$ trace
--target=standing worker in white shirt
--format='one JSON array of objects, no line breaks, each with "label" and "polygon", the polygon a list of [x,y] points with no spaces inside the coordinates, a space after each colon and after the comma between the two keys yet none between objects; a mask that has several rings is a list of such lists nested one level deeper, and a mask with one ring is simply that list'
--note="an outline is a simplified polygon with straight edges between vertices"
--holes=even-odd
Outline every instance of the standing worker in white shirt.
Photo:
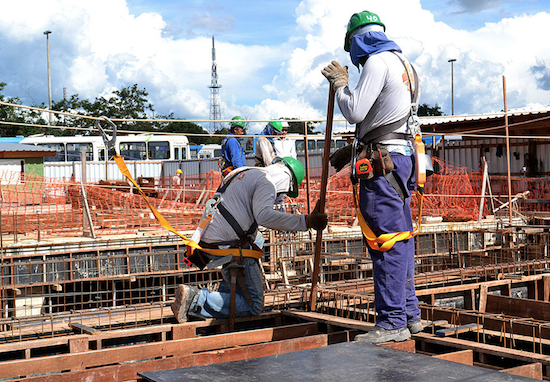
[{"label": "standing worker in white shirt", "polygon": [[289,124],[285,121],[281,121],[282,127],[282,134],[274,138],[274,144],[275,152],[276,156],[281,158],[286,157],[291,157],[296,159],[297,157],[295,143],[293,140],[287,138],[288,128],[289,130]]}]

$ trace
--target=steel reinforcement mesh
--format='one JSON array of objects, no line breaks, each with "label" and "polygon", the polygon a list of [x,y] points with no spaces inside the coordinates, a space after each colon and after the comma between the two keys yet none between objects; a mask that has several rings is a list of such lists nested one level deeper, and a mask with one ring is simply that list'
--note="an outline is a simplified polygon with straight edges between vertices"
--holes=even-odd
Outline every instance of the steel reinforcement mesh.
[{"label": "steel reinforcement mesh", "polygon": [[[0,173],[1,233],[6,234],[68,236],[79,236],[90,229],[87,222],[89,217],[96,235],[134,233],[141,230],[157,230],[161,228],[148,208],[143,198],[128,183],[121,181],[107,182],[103,181],[98,184],[82,184],[72,181],[66,182],[29,174],[5,171]],[[482,172],[471,172],[467,168],[453,165],[434,158],[434,165],[437,172],[428,178],[423,205],[423,216],[442,217],[444,221],[468,221],[478,218],[483,177]],[[212,196],[222,180],[219,172],[211,171],[201,178],[186,177],[185,185],[173,186],[168,178],[137,178],[150,201],[178,231],[186,231],[195,229],[202,214],[205,201]],[[329,177],[326,198],[326,210],[331,225],[353,225],[356,216],[348,167]],[[520,211],[550,211],[550,183],[548,178],[512,177],[512,195],[529,192],[518,201]],[[490,176],[486,194],[492,193],[494,200],[485,199],[483,215],[490,214],[493,208],[507,201],[507,178],[502,176]],[[306,186],[303,181],[299,198],[285,200],[293,213],[307,213],[308,204]],[[309,191],[309,208],[312,209],[319,196],[320,181],[319,176],[311,176]],[[413,218],[417,218],[418,210],[417,200],[413,196],[411,206]],[[317,169],[310,169],[310,174],[318,174]]]}]

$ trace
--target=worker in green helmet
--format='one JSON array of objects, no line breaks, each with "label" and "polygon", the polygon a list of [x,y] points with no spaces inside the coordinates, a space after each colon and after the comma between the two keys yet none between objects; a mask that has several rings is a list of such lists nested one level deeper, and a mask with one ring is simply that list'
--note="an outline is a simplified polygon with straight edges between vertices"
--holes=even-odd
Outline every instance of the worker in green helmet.
[{"label": "worker in green helmet", "polygon": [[[202,248],[225,249],[223,248],[261,249],[263,235],[258,232],[258,226],[285,231],[305,231],[309,229],[323,230],[327,224],[327,215],[319,211],[317,206],[310,215],[290,214],[278,211],[273,207],[276,196],[284,193],[290,197],[298,197],[299,187],[305,173],[302,163],[291,157],[279,158],[272,164],[266,167],[244,167],[236,169],[229,174],[218,191],[221,202],[217,206],[213,213],[211,222],[204,230],[199,242]],[[236,289],[235,306],[235,316],[240,317],[260,314],[264,306],[264,289],[263,278],[258,259],[244,256],[234,258],[230,255],[222,257],[213,256],[196,249],[192,256],[199,255],[204,261],[203,267],[213,260],[216,266],[222,265],[223,280],[216,291],[211,291],[205,288],[201,289],[194,286],[182,285],[177,286],[175,303],[171,307],[178,322],[186,322],[189,313],[207,318],[227,318],[229,314],[231,296],[230,289],[230,267],[237,262],[244,270],[244,283],[247,293],[240,287]]]},{"label": "worker in green helmet", "polygon": [[283,134],[284,134],[282,121],[276,119],[269,122],[261,133],[256,142],[255,149],[255,165],[261,167],[269,166],[275,158],[277,156],[275,146],[275,142],[274,138]]},{"label": "worker in green helmet", "polygon": [[222,176],[225,176],[234,169],[245,166],[246,164],[246,160],[244,151],[237,137],[244,134],[246,126],[244,118],[240,116],[234,116],[230,123],[230,132],[224,139],[221,146],[222,152],[222,156],[219,163]]},{"label": "worker in green helmet", "polygon": [[[359,210],[367,225],[376,235],[412,231],[413,227],[410,206],[410,198],[415,186],[415,167],[413,137],[418,126],[414,121],[419,92],[417,75],[412,66],[403,55],[400,47],[385,35],[386,26],[376,13],[364,11],[352,15],[349,21],[344,43],[344,50],[349,52],[351,61],[361,72],[355,89],[349,87],[347,67],[343,68],[338,62],[333,61],[321,71],[334,90],[337,102],[342,113],[349,123],[356,125],[354,145],[337,151],[331,156],[331,164],[338,170],[363,153],[373,164],[370,174],[361,174],[356,165],[351,167],[352,181],[359,184]],[[414,238],[398,241],[388,250],[383,252],[376,248],[368,248],[373,262],[373,274],[377,317],[374,329],[365,334],[357,336],[356,340],[374,343],[406,340],[423,329],[414,284]],[[383,166],[376,166],[376,160],[383,162]]]}]

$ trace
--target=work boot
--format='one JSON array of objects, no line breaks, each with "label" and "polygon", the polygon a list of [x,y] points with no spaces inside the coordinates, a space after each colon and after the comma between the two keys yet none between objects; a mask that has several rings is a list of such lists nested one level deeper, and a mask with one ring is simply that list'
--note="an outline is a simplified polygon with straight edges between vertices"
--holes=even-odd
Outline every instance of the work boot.
[{"label": "work boot", "polygon": [[183,323],[187,321],[189,309],[194,298],[197,293],[199,293],[199,289],[196,287],[181,284],[177,286],[175,294],[175,300],[171,307],[172,312],[179,323]]},{"label": "work boot", "polygon": [[386,329],[377,325],[372,329],[372,330],[365,334],[361,334],[356,336],[354,341],[374,344],[388,342],[392,341],[397,342],[401,342],[407,340],[411,337],[411,333],[407,327],[396,329]]},{"label": "work boot", "polygon": [[423,331],[424,327],[424,326],[420,320],[415,320],[417,321],[409,321],[407,322],[407,326],[411,334],[415,334],[420,332]]}]

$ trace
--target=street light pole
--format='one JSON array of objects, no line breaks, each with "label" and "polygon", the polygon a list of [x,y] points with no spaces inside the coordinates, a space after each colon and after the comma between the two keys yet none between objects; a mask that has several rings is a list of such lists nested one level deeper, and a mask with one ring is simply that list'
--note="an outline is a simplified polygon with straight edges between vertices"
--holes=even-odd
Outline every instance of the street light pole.
[{"label": "street light pole", "polygon": [[457,60],[455,59],[450,59],[447,61],[451,63],[451,88],[452,106],[452,115],[454,115],[454,62]]},{"label": "street light pole", "polygon": [[[53,32],[49,30],[43,32],[45,36],[46,34],[47,50],[47,64],[48,80],[48,84],[49,106],[49,110],[53,109],[52,108],[52,104],[51,83],[51,79],[50,64],[49,43],[49,34]],[[50,111],[49,116],[49,125],[52,125],[52,114]]]}]

